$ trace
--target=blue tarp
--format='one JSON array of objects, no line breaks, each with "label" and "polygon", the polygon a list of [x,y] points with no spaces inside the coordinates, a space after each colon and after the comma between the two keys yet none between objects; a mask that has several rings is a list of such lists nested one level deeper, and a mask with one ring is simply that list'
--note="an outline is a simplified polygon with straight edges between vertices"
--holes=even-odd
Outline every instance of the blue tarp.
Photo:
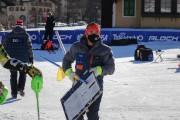
[{"label": "blue tarp", "polygon": [[[111,28],[107,29],[101,29],[101,37],[104,43],[110,43],[112,39],[113,40],[130,39],[137,39],[139,43],[140,42],[145,42],[164,41],[180,41],[180,30],[172,29],[132,29],[124,28],[126,29],[120,28]],[[85,29],[80,29],[82,30],[58,30],[59,33],[63,43],[66,44],[71,44],[75,42],[80,40],[80,38],[84,33]],[[28,30],[26,31],[30,34],[32,42],[33,43],[41,44],[43,39],[44,34],[44,30],[38,30],[28,31]],[[8,32],[1,31],[0,34],[0,40],[3,40],[5,36]],[[53,38],[53,42],[56,43],[58,43],[57,38],[58,37],[54,34]]]}]

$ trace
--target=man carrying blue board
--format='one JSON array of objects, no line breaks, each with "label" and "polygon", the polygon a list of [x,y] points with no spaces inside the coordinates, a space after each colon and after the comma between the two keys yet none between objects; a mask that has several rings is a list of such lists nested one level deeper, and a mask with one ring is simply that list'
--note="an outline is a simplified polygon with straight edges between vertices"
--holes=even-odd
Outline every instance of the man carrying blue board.
[{"label": "man carrying blue board", "polygon": [[[106,75],[111,75],[114,73],[115,69],[115,65],[113,55],[111,48],[106,45],[102,43],[102,41],[100,37],[100,27],[95,23],[89,23],[87,27],[84,35],[79,42],[75,42],[64,56],[62,65],[63,71],[64,71],[66,76],[75,84],[77,80],[74,78],[78,78],[74,76],[77,76],[82,77],[84,72],[87,70],[94,73],[94,74],[97,78],[97,79],[103,91],[103,77]],[[102,95],[101,95],[89,106],[87,114],[88,120],[99,120],[99,116],[98,113],[100,106]],[[75,60],[76,61],[75,68],[75,73],[72,68],[72,64]],[[84,120],[83,115],[78,118],[78,120]]]}]

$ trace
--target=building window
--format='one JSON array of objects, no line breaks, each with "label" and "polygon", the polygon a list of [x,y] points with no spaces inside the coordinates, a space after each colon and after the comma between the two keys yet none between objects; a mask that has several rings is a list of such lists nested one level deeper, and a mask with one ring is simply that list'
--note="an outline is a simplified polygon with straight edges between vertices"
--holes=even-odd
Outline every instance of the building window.
[{"label": "building window", "polygon": [[155,12],[155,0],[145,0],[144,3],[144,12],[146,12],[150,13]]},{"label": "building window", "polygon": [[14,11],[14,7],[9,7],[9,11]]},{"label": "building window", "polygon": [[124,16],[135,16],[135,0],[124,0]]},{"label": "building window", "polygon": [[24,7],[20,7],[20,11],[25,11],[27,9]]},{"label": "building window", "polygon": [[42,12],[43,11],[42,8],[39,8],[39,12]]},{"label": "building window", "polygon": [[180,13],[180,0],[177,0],[177,13]]},{"label": "building window", "polygon": [[173,18],[175,17],[180,18],[180,0],[142,0],[142,16],[145,17],[164,17],[168,18],[169,17]]},{"label": "building window", "polygon": [[32,6],[31,11],[36,11],[36,9],[37,8],[33,7]]},{"label": "building window", "polygon": [[171,0],[161,0],[161,13],[171,13]]},{"label": "building window", "polygon": [[47,12],[50,12],[50,9],[48,7]]},{"label": "building window", "polygon": [[19,7],[16,7],[16,11],[19,11]]}]

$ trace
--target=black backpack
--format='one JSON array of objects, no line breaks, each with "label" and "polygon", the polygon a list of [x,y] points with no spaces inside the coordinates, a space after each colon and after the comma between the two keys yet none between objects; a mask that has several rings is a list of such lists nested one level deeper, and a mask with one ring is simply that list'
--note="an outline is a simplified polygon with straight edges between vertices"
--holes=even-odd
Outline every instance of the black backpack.
[{"label": "black backpack", "polygon": [[140,60],[140,49],[146,49],[145,45],[138,45],[134,53],[134,59],[136,60]]},{"label": "black backpack", "polygon": [[152,49],[148,48],[147,49],[144,45],[140,45],[136,47],[138,48],[135,50],[134,57],[135,60],[146,61],[153,61],[154,57],[153,59],[153,53]]}]

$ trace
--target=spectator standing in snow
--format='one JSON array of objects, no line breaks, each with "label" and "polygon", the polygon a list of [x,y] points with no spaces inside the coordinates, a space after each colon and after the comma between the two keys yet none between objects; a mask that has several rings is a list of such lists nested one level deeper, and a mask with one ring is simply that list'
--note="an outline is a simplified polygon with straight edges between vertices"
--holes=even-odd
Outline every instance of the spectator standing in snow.
[{"label": "spectator standing in snow", "polygon": [[45,27],[45,32],[44,39],[42,40],[47,40],[48,36],[49,38],[49,40],[52,41],[53,35],[53,31],[55,24],[55,18],[53,17],[51,12],[49,12],[48,15]]},{"label": "spectator standing in snow", "polygon": [[[12,32],[8,33],[3,42],[3,45],[7,52],[11,58],[15,58],[25,63],[29,63],[33,64],[33,56],[32,45],[29,34],[26,31],[23,27],[23,22],[22,20],[18,20],[16,23],[15,29],[14,27],[12,31]],[[26,74],[23,72],[19,72],[19,79],[17,80],[18,75],[18,71],[10,70],[11,75],[10,76],[11,94],[13,98],[17,98],[17,93],[18,93],[22,96],[26,95],[25,94],[24,90],[26,81]]]},{"label": "spectator standing in snow", "polygon": [[[100,85],[102,90],[103,90],[103,78],[105,75],[109,75],[113,74],[115,70],[115,66],[113,54],[111,48],[106,45],[102,43],[102,41],[100,37],[100,27],[95,23],[92,23],[88,24],[84,35],[79,42],[75,42],[70,48],[68,52],[65,55],[63,59],[62,67],[65,74],[74,84],[75,80],[74,76],[77,75],[81,77],[85,71],[90,69],[90,71],[94,73]],[[102,95],[96,100],[88,109],[88,111],[86,114],[88,118],[88,120],[99,120],[99,116],[98,113],[100,106]],[[72,68],[72,63],[76,60],[75,68],[75,72]],[[84,120],[83,115],[78,118],[78,120]]]}]

